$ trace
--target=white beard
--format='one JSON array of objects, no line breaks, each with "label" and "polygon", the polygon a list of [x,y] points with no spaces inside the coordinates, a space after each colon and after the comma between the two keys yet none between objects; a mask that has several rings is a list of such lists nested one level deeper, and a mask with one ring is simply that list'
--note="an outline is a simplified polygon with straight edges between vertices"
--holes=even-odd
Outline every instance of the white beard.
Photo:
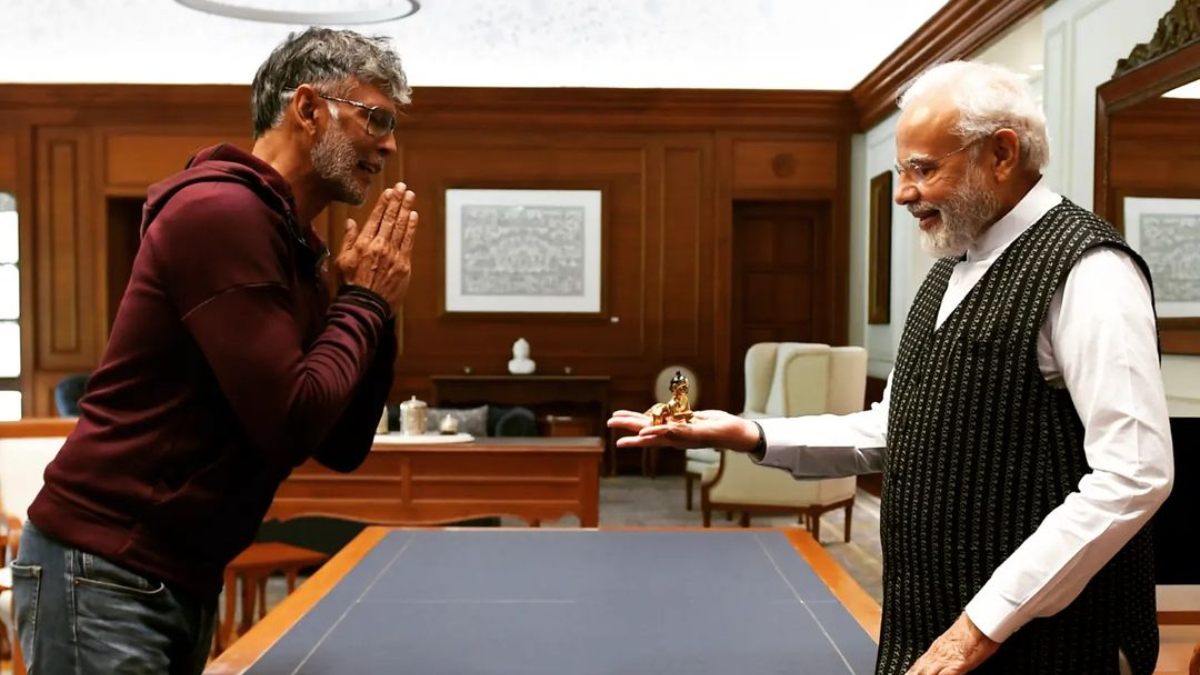
[{"label": "white beard", "polygon": [[910,206],[910,211],[919,212],[936,208],[939,212],[941,223],[930,231],[919,230],[922,248],[933,257],[961,257],[986,228],[996,220],[1002,207],[999,199],[984,183],[982,169],[970,168],[963,183],[956,192],[939,205],[924,203]]},{"label": "white beard", "polygon": [[310,155],[314,168],[319,176],[330,184],[333,188],[336,200],[355,206],[360,206],[365,202],[366,192],[353,172],[358,163],[358,155],[349,136],[334,124],[330,124],[323,135],[312,148]]}]

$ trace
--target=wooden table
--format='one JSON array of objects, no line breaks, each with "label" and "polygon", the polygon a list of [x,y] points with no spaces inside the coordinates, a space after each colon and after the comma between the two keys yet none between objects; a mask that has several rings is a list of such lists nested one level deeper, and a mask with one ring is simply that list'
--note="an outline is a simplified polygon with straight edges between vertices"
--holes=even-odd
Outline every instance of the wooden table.
[{"label": "wooden table", "polygon": [[[542,672],[688,672],[692,674],[782,672],[817,675],[874,673],[880,617],[879,607],[805,531],[794,529],[675,530],[661,529],[571,531],[546,529],[391,530],[368,528],[204,671],[208,675],[262,675],[288,673],[474,673],[478,675]],[[699,630],[719,625],[724,640],[695,639]]]},{"label": "wooden table", "polygon": [[570,515],[578,516],[581,528],[598,526],[599,463],[604,449],[600,437],[561,437],[557,438],[488,438],[460,444],[417,444],[391,445],[377,442],[361,467],[347,475],[331,471],[310,460],[298,467],[280,487],[266,518],[284,520],[301,516],[328,516],[375,524],[396,525],[433,525],[491,516],[519,517],[534,526]]}]

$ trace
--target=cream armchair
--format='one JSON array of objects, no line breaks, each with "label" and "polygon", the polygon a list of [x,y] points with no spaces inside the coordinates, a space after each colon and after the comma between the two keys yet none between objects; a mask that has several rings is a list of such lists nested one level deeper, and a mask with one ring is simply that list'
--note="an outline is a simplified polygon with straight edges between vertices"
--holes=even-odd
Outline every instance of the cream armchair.
[{"label": "cream armchair", "polygon": [[[772,384],[776,368],[776,357],[781,343],[771,342],[763,342],[752,345],[747,351],[744,360],[744,370],[745,394],[744,409],[740,416],[748,418],[778,416],[785,415],[782,411],[773,416],[767,412],[768,399],[772,391]],[[693,504],[693,486],[697,481],[702,485],[711,481],[718,471],[721,459],[721,451],[714,448],[696,448],[686,450],[685,482],[686,494],[686,507],[690,512]]]},{"label": "cream armchair", "polygon": [[[864,348],[802,343],[760,343],[751,347],[746,356],[747,408],[741,415],[746,418],[785,417],[824,413],[843,414],[862,410],[865,392],[867,356]],[[705,527],[710,526],[713,509],[742,512],[741,525],[749,526],[751,513],[768,514],[795,513],[805,522],[815,538],[819,538],[820,515],[830,510],[845,509],[844,537],[848,542],[856,485],[855,477],[798,481],[785,471],[757,465],[743,453],[720,451],[717,465],[699,466],[699,457],[689,457],[689,471],[699,470],[702,485],[701,502]]]}]

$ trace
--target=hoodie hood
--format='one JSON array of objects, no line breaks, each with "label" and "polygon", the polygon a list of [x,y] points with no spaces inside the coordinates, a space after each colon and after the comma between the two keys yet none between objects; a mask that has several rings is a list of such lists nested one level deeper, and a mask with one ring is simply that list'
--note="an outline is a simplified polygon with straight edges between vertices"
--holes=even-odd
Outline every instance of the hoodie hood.
[{"label": "hoodie hood", "polygon": [[[142,237],[170,199],[180,190],[194,183],[211,181],[240,183],[251,189],[268,206],[282,215],[285,222],[295,224],[293,196],[289,184],[274,168],[261,159],[233,145],[223,144],[199,150],[189,161],[185,170],[153,185],[148,190],[147,201],[143,208],[141,231]],[[300,227],[294,225],[293,237],[305,238]]]}]

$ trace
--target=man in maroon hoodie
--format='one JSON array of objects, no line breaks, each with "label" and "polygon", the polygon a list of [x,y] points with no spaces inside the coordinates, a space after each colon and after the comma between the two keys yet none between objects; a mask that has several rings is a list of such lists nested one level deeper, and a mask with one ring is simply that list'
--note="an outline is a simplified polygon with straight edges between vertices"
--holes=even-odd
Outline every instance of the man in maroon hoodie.
[{"label": "man in maroon hoodie", "polygon": [[347,223],[346,240],[335,261],[344,283],[330,303],[326,249],[309,224],[332,201],[363,204],[371,180],[395,148],[396,108],[408,102],[409,90],[398,58],[384,39],[369,39],[349,31],[311,29],[288,37],[257,71],[252,88],[255,143],[251,154],[227,144],[199,151],[183,172],[152,187],[145,207],[142,241],[105,353],[82,401],[79,423],[45,473],[45,486],[31,506],[18,560],[12,565],[20,642],[30,673],[200,673],[206,661],[224,566],[251,542],[281,480],[309,456],[338,471],[352,471],[364,460],[391,385],[396,348],[393,313],[406,296],[416,219],[412,193],[401,184],[384,192],[365,224]]}]

